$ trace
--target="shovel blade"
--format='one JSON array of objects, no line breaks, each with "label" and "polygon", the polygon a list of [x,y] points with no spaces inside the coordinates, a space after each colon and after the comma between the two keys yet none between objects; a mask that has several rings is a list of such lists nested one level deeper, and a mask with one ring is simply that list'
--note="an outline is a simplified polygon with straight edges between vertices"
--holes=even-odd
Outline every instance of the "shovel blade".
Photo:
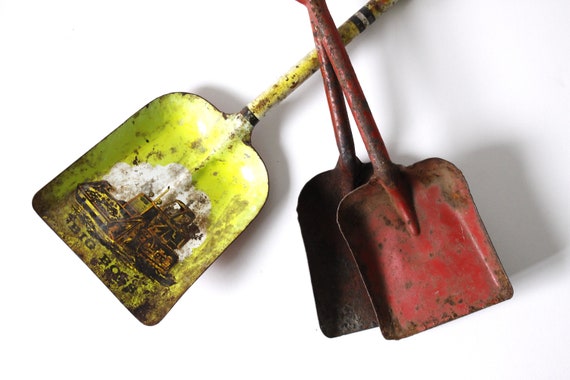
[{"label": "shovel blade", "polygon": [[141,322],[148,325],[156,324],[164,317],[181,296],[256,216],[265,202],[268,190],[268,179],[264,164],[249,143],[251,125],[238,114],[225,115],[201,97],[192,94],[174,93],[157,98],[139,111],[39,191],[33,199],[33,208],[131,312]]},{"label": "shovel blade", "polygon": [[[336,211],[341,200],[353,187],[352,177],[348,178],[338,167],[336,169],[321,173],[310,180],[304,187],[299,196],[297,209],[299,222],[305,246],[318,319],[321,331],[325,336],[332,338],[364,330],[378,326],[376,315],[351,251],[343,237],[336,220]],[[369,167],[359,172],[370,172]]]},{"label": "shovel blade", "polygon": [[464,177],[456,167],[447,161],[433,158],[400,169],[411,187],[414,206],[420,226],[420,234],[416,236],[409,234],[388,196],[381,185],[372,181],[349,194],[339,205],[338,221],[342,231],[353,252],[376,311],[383,335],[388,339],[401,339],[508,299],[513,296],[513,289],[480,218]]}]

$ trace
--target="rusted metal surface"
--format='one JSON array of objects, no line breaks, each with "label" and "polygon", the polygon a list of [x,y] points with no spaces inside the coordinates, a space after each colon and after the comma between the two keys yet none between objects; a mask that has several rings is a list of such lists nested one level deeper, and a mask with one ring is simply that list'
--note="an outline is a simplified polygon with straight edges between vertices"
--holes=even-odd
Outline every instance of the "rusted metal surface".
[{"label": "rusted metal surface", "polygon": [[396,165],[391,161],[348,56],[337,32],[324,0],[298,0],[307,6],[317,37],[321,41],[344,91],[371,160],[373,173],[368,182],[348,194],[339,204],[337,219],[341,230],[354,256],[378,317],[382,334],[389,339],[398,339],[406,337],[513,297],[513,289],[494,249],[477,211],[465,179],[459,170],[449,162],[438,158],[429,159],[407,167]]},{"label": "rusted metal surface", "polygon": [[377,317],[353,256],[336,222],[336,211],[339,203],[346,192],[342,190],[343,174],[336,168],[320,174],[307,183],[300,194],[297,211],[306,251],[317,313],[321,330],[327,337],[336,337],[378,326]]}]

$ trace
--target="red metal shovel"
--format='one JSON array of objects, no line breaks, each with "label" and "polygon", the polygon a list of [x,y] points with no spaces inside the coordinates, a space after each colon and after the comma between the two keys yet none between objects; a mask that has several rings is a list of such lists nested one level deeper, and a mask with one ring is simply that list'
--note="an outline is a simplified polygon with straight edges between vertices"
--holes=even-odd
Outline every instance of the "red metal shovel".
[{"label": "red metal shovel", "polygon": [[324,0],[297,0],[307,6],[312,21],[340,82],[372,163],[373,173],[369,181],[350,193],[340,202],[337,218],[340,228],[354,255],[378,317],[382,333],[388,339],[400,339],[513,297],[513,289],[480,218],[464,177],[453,164],[438,158],[431,158],[406,167],[392,163],[382,140],[347,53],[342,44]]}]

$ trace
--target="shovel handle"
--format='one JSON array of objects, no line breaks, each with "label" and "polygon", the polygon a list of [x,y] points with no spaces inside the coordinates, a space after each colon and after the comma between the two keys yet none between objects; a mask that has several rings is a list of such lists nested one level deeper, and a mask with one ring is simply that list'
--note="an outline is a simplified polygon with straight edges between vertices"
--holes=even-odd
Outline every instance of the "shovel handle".
[{"label": "shovel handle", "polygon": [[349,120],[342,89],[333,68],[323,47],[318,38],[315,38],[315,43],[316,49],[320,63],[320,68],[330,113],[336,141],[340,156],[339,161],[340,168],[346,177],[354,183],[356,170],[360,162],[356,155],[354,143]]},{"label": "shovel handle", "polygon": [[[306,55],[294,66],[289,71],[283,75],[273,84],[242,109],[241,114],[254,126],[274,106],[278,104],[288,96],[301,84],[320,68],[316,50],[316,48]],[[369,26],[382,14],[387,11],[390,7],[398,2],[398,0],[371,0],[339,27],[338,31],[342,37],[343,44],[348,44],[356,37],[362,33]]]},{"label": "shovel handle", "polygon": [[384,143],[382,139],[370,108],[343,43],[324,0],[296,0],[307,7],[316,37],[323,46],[327,54],[342,88],[360,132],[375,172],[379,177],[389,185],[392,181],[391,176],[393,166]]},{"label": "shovel handle", "polygon": [[357,125],[367,150],[374,170],[373,181],[382,186],[389,195],[394,205],[404,222],[411,235],[419,235],[419,225],[411,197],[410,188],[397,167],[391,161],[357,77],[347,52],[328,9],[325,0],[296,0],[305,5],[308,10],[315,38],[325,51],[337,77]]}]

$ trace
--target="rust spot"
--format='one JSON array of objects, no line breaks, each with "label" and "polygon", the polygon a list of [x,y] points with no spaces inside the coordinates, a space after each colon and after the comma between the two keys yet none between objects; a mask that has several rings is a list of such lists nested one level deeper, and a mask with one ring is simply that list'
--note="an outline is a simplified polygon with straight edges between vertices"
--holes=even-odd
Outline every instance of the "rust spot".
[{"label": "rust spot", "polygon": [[451,306],[455,306],[456,304],[456,303],[450,295],[449,297],[448,297],[444,300],[444,304],[449,304]]},{"label": "rust spot", "polygon": [[142,321],[147,320],[149,315],[151,314],[153,310],[153,306],[148,303],[149,302],[144,302],[139,306],[135,308],[131,311],[133,315],[137,318]]},{"label": "rust spot", "polygon": [[161,151],[154,150],[147,154],[146,159],[148,160],[155,155],[156,159],[161,160],[164,158],[164,153]]},{"label": "rust spot", "polygon": [[457,189],[453,190],[449,189],[442,189],[442,195],[446,202],[454,208],[461,208],[469,204],[469,199]]}]

